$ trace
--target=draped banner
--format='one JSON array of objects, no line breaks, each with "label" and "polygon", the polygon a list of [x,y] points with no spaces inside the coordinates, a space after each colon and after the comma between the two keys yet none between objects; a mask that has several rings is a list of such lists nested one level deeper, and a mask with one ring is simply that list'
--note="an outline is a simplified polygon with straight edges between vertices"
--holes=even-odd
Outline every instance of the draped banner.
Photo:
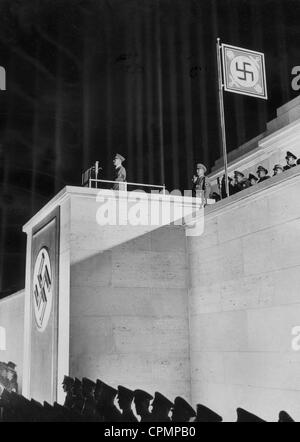
[{"label": "draped banner", "polygon": [[224,89],[229,92],[256,97],[264,99],[268,99],[267,90],[265,64],[265,58],[263,53],[245,49],[225,44],[222,44],[223,73],[224,85]]},{"label": "draped banner", "polygon": [[57,381],[58,319],[58,267],[59,245],[59,209],[57,209],[39,225],[34,229],[32,239],[31,292],[30,297],[31,301],[31,328],[30,351],[30,396],[37,400],[52,402],[56,400]]}]

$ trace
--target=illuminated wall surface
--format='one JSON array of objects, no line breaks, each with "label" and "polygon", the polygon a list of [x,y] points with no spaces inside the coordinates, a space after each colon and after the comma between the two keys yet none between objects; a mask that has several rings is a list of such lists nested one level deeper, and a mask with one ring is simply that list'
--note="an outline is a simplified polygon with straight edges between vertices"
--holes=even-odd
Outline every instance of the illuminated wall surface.
[{"label": "illuminated wall surface", "polygon": [[[35,354],[32,356],[32,332],[41,316],[42,303],[35,318],[32,289],[35,280],[36,248],[34,241],[37,230],[59,206],[60,220],[58,255],[49,253],[51,273],[58,285],[58,304],[50,316],[45,331],[57,321],[58,340],[51,334],[51,341],[57,357],[45,382],[56,389],[47,397],[41,397],[43,392],[35,391],[36,399],[63,399],[60,383],[64,374],[99,378],[113,385],[123,384],[131,388],[144,388],[152,392],[159,390],[171,398],[181,394],[194,404],[201,402],[211,407],[229,421],[235,419],[235,409],[240,405],[268,420],[276,420],[279,410],[284,409],[300,421],[300,353],[293,333],[300,324],[299,275],[300,205],[299,201],[300,166],[205,209],[204,230],[202,236],[187,236],[186,226],[143,227],[139,226],[101,226],[96,222],[99,204],[96,190],[67,187],[39,212],[23,229],[28,235],[25,299],[25,331],[23,331],[23,294],[0,301],[0,326],[6,329],[6,347],[0,351],[2,361],[15,360],[23,377],[23,393],[31,397],[33,384],[32,375],[43,377],[43,373],[36,372],[33,367],[42,353],[46,340],[35,340]],[[281,152],[289,147],[284,142],[297,143],[299,121],[294,120],[271,135]],[[52,247],[47,236],[39,238],[41,247]],[[20,355],[24,335],[24,365]],[[181,199],[182,206],[192,207],[190,201]],[[58,270],[55,274],[55,255],[58,260]],[[270,149],[264,155],[274,154]],[[169,197],[163,197],[164,205]]]},{"label": "illuminated wall surface", "polygon": [[[236,407],[242,406],[254,411],[267,419],[274,419],[279,409],[284,408],[296,418],[300,419],[300,353],[292,349],[293,327],[300,325],[299,274],[300,207],[299,203],[300,168],[263,184],[261,190],[251,189],[206,210],[204,236],[186,238],[183,227],[164,227],[140,235],[102,251],[101,245],[109,242],[108,231],[94,235],[88,223],[87,199],[72,200],[72,213],[84,218],[81,223],[76,223],[74,215],[68,227],[71,231],[68,244],[61,239],[60,270],[58,361],[58,398],[62,399],[60,384],[63,373],[79,376],[98,377],[114,385],[124,384],[132,388],[144,388],[150,391],[159,390],[171,397],[180,394],[194,403],[201,402],[213,408],[227,420],[234,419]],[[1,322],[6,328],[6,351],[1,350],[2,360],[15,359],[21,371],[22,364],[20,356],[23,333],[20,294],[17,306],[14,297],[1,301],[0,314]],[[26,328],[34,326],[26,316]],[[30,362],[25,353],[25,365]],[[24,338],[28,344],[28,330]]]},{"label": "illuminated wall surface", "polygon": [[191,362],[191,387],[193,403],[204,402],[221,414],[227,421],[235,418],[235,407],[240,406],[256,413],[266,419],[275,419],[280,409],[284,409],[300,420],[300,352],[293,348],[293,328],[300,325],[299,273],[300,259],[299,245],[300,237],[300,204],[299,200],[300,178],[300,168],[296,168],[285,175],[263,183],[259,191],[253,188],[235,196],[207,211],[205,221],[205,231],[203,237],[188,239],[189,263],[189,294]]}]

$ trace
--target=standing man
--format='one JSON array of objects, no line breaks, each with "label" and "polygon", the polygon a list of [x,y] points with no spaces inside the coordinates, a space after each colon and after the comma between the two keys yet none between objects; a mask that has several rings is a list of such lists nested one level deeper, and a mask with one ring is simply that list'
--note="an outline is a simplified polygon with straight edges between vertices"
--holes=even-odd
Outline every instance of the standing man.
[{"label": "standing man", "polygon": [[115,167],[115,176],[114,181],[118,182],[113,186],[113,190],[124,190],[123,186],[118,183],[121,182],[125,182],[126,180],[126,170],[122,165],[122,164],[125,160],[125,158],[121,155],[117,153],[114,158],[113,163]]},{"label": "standing man", "polygon": [[262,166],[260,165],[257,170],[257,174],[259,178],[258,183],[258,184],[270,178],[270,176],[268,174],[268,170]]},{"label": "standing man", "polygon": [[134,403],[137,415],[141,416],[141,422],[147,422],[151,421],[151,414],[149,410],[151,400],[153,400],[153,396],[146,392],[142,390],[135,390],[134,393]]},{"label": "standing man", "polygon": [[193,180],[193,184],[192,193],[194,197],[199,197],[203,196],[205,203],[209,197],[211,192],[211,186],[206,176],[205,175],[207,171],[207,167],[200,163],[197,163],[196,168],[196,175],[194,175]]},{"label": "standing man", "polygon": [[119,407],[122,411],[122,413],[120,421],[123,422],[138,422],[137,418],[134,414],[132,410],[132,405],[134,397],[134,391],[131,390],[122,386],[118,386],[118,401]]},{"label": "standing man", "polygon": [[284,165],[284,171],[286,171],[294,167],[296,167],[297,163],[296,164],[297,158],[293,153],[292,153],[288,151],[285,158],[287,163],[285,167]]}]

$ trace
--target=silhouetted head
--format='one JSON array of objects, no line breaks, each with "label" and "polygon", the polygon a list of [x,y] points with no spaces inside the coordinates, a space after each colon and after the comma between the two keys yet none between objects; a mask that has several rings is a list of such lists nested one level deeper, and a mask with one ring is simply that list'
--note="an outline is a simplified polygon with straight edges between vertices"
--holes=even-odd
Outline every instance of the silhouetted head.
[{"label": "silhouetted head", "polygon": [[63,391],[67,393],[68,392],[72,391],[72,389],[74,385],[74,379],[70,377],[65,375],[62,383]]},{"label": "silhouetted head", "polygon": [[134,393],[134,401],[136,412],[139,416],[143,416],[149,414],[149,411],[150,403],[153,398],[153,396],[146,392],[142,390],[135,390]]},{"label": "silhouetted head", "polygon": [[96,384],[94,396],[97,402],[103,406],[112,405],[114,404],[114,400],[118,392],[116,389],[101,381],[101,380],[97,379]]},{"label": "silhouetted head", "polygon": [[165,415],[163,416],[168,416],[170,412],[174,405],[170,400],[160,393],[156,391],[152,405],[152,413],[153,415],[158,414]]},{"label": "silhouetted head", "polygon": [[93,396],[95,391],[96,385],[94,382],[87,378],[83,378],[82,381],[82,393],[84,397],[91,396]]},{"label": "silhouetted head", "polygon": [[196,412],[186,400],[180,397],[176,397],[174,401],[174,406],[172,416],[172,421],[177,422],[189,422],[191,418],[196,416]]},{"label": "silhouetted head", "polygon": [[134,397],[134,392],[131,390],[122,386],[118,386],[118,402],[120,409],[124,411],[125,410],[131,409],[132,402]]}]

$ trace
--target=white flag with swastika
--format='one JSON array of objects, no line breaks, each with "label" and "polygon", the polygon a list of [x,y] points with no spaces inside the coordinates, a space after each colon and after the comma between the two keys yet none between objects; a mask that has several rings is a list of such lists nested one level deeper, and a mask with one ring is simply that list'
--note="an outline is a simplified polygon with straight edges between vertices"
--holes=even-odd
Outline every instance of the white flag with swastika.
[{"label": "white flag with swastika", "polygon": [[265,62],[264,54],[262,53],[233,46],[225,44],[222,44],[223,78],[224,76],[224,90],[231,92],[256,97],[264,99],[268,99],[267,92]]}]

